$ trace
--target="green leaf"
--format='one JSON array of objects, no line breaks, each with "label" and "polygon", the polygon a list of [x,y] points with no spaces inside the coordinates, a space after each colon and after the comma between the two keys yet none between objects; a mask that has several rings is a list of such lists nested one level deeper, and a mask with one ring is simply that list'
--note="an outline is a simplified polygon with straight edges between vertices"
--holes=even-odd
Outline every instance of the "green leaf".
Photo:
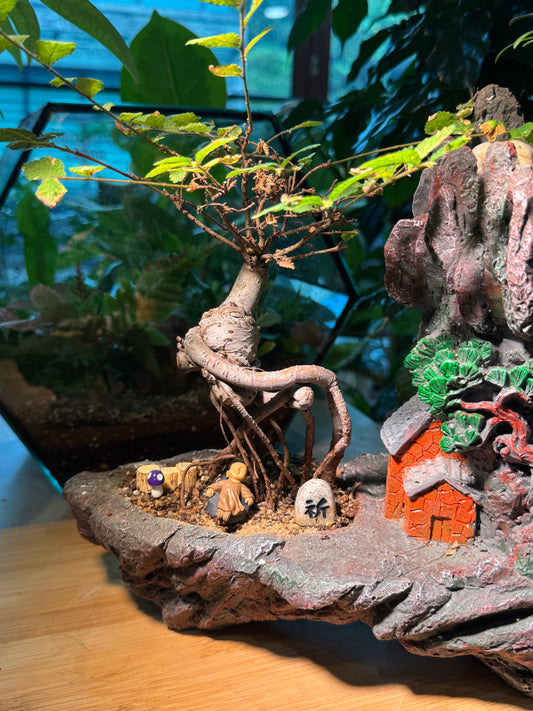
[{"label": "green leaf", "polygon": [[37,40],[35,44],[35,50],[38,60],[45,65],[50,66],[61,59],[73,53],[76,47],[76,43],[71,42],[55,41],[45,40]]},{"label": "green leaf", "polygon": [[[22,72],[24,67],[23,62],[22,56],[21,45],[17,43],[12,43],[10,42],[8,47],[6,47],[7,50],[11,55],[14,59],[20,71]],[[17,34],[15,28],[12,23],[9,17],[1,24],[3,25],[2,30],[9,36],[15,38],[16,34]]]},{"label": "green leaf", "polygon": [[74,174],[83,177],[89,178],[102,170],[104,170],[104,166],[87,165],[85,166],[81,166],[69,167],[69,171]]},{"label": "green leaf", "polygon": [[262,4],[263,0],[253,0],[250,9],[246,15],[244,19],[244,27],[246,27],[250,19],[259,7]]},{"label": "green leaf", "polygon": [[315,32],[326,18],[331,6],[331,0],[308,0],[303,10],[298,15],[291,30],[288,41],[288,49],[292,50],[296,47],[301,44]]},{"label": "green leaf", "polygon": [[85,77],[80,77],[76,79],[76,86],[82,93],[90,98],[92,98],[98,93],[104,89],[104,85],[103,82],[97,79]]},{"label": "green leaf", "polygon": [[155,167],[145,175],[145,178],[152,178],[187,166],[191,165],[191,159],[183,156],[179,156],[177,157],[169,157],[156,162]]},{"label": "green leaf", "polygon": [[235,126],[231,135],[221,138],[216,139],[195,153],[195,160],[200,164],[202,163],[205,157],[222,146],[235,141],[242,133],[240,127]]},{"label": "green leaf", "polygon": [[2,23],[8,16],[15,7],[17,3],[17,0],[0,0],[0,23]]},{"label": "green leaf", "polygon": [[58,252],[56,244],[49,231],[50,221],[50,214],[48,209],[38,201],[32,191],[26,191],[17,205],[16,214],[17,227],[24,239],[24,253],[27,276],[29,285],[33,286],[39,283],[48,285],[52,285],[54,281]]},{"label": "green leaf", "polygon": [[28,0],[18,0],[18,2],[10,14],[10,19],[14,25],[18,33],[27,35],[30,41],[25,44],[32,52],[35,46],[35,42],[40,36],[40,28],[38,19],[32,6]]},{"label": "green leaf", "polygon": [[187,41],[194,38],[194,34],[184,27],[154,12],[149,23],[138,33],[131,43],[132,54],[137,63],[139,71],[139,81],[136,85],[131,76],[124,70],[121,75],[121,100],[137,104],[187,106],[224,107],[226,100],[225,83],[209,73],[208,66],[217,64],[217,59],[209,49],[202,47],[184,47]]},{"label": "green leaf", "polygon": [[55,178],[46,178],[40,185],[35,193],[36,197],[48,207],[53,208],[59,203],[68,190]]},{"label": "green leaf", "polygon": [[230,76],[242,76],[242,70],[240,66],[236,64],[230,64],[228,65],[211,65],[208,67],[210,72],[215,76],[224,78]]},{"label": "green leaf", "polygon": [[358,29],[362,21],[366,16],[368,12],[368,5],[367,0],[358,0],[356,3],[351,0],[341,0],[332,11],[332,28],[333,32],[338,38],[343,46],[350,37],[352,37]]},{"label": "green leaf", "polygon": [[26,149],[36,147],[44,147],[51,146],[50,141],[63,134],[59,133],[53,133],[43,134],[39,137],[30,131],[18,128],[6,128],[0,130],[0,142],[8,142],[10,148],[19,149]]},{"label": "green leaf", "polygon": [[286,168],[288,164],[292,161],[292,159],[303,152],[313,151],[313,149],[320,147],[321,143],[311,144],[307,145],[291,154],[286,158],[282,161],[281,166],[282,168]]},{"label": "green leaf", "polygon": [[213,5],[221,6],[225,6],[234,8],[239,9],[244,1],[245,0],[201,0],[202,2],[206,2]]},{"label": "green leaf", "polygon": [[512,140],[519,140],[521,139],[530,142],[533,138],[533,122],[528,122],[519,127],[509,130],[509,135]]},{"label": "green leaf", "polygon": [[432,134],[447,127],[455,122],[456,118],[454,114],[446,111],[441,111],[429,117],[424,129],[426,134]]},{"label": "green leaf", "polygon": [[452,127],[448,126],[439,130],[425,139],[415,146],[416,151],[422,160],[432,153],[434,151],[441,146],[442,142],[452,134]]},{"label": "green leaf", "polygon": [[432,160],[435,160],[443,155],[447,154],[469,143],[471,137],[467,136],[461,136],[454,139],[445,144],[441,149],[435,152],[432,156]]},{"label": "green leaf", "polygon": [[91,36],[107,49],[122,63],[133,79],[138,80],[138,75],[134,58],[121,34],[103,14],[88,0],[42,0],[43,4],[63,18]]},{"label": "green leaf", "polygon": [[24,174],[28,180],[41,180],[49,178],[60,178],[66,176],[65,166],[61,160],[47,156],[37,160],[29,162],[23,167]]},{"label": "green leaf", "polygon": [[267,28],[253,38],[248,44],[245,48],[244,53],[246,57],[250,50],[268,33],[274,28],[272,26]]},{"label": "green leaf", "polygon": [[388,166],[392,166],[409,165],[416,166],[421,162],[421,158],[418,152],[412,148],[407,148],[402,150],[384,154],[379,156],[364,163],[356,169],[352,169],[350,172],[360,171],[373,170]]},{"label": "green leaf", "polygon": [[214,48],[218,48],[222,47],[229,48],[239,48],[240,44],[240,37],[235,33],[226,33],[213,36],[191,39],[186,42],[186,46],[195,45],[199,45],[203,47]]},{"label": "green leaf", "polygon": [[66,81],[72,82],[72,84],[75,80],[75,78],[67,77],[69,78],[62,79],[58,77],[55,77],[48,83],[52,86],[58,88],[62,86],[66,85]]},{"label": "green leaf", "polygon": [[29,35],[8,35],[8,37],[4,37],[0,36],[0,53],[6,50],[10,50],[18,45],[23,45],[25,40],[28,39]]},{"label": "green leaf", "polygon": [[249,166],[245,168],[238,168],[231,171],[227,174],[226,178],[230,179],[238,175],[260,171],[275,171],[279,170],[279,166],[275,163],[271,162],[266,162],[264,163],[259,163],[253,166]]},{"label": "green leaf", "polygon": [[359,184],[372,174],[372,170],[368,170],[358,175],[347,179],[336,184],[328,196],[331,202],[346,198],[363,192],[362,186]]}]

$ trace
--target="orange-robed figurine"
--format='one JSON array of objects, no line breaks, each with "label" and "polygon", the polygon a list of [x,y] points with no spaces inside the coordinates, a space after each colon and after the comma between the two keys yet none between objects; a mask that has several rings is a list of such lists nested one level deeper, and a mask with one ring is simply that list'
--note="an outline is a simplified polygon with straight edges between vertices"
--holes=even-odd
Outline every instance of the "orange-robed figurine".
[{"label": "orange-robed figurine", "polygon": [[227,471],[226,478],[209,485],[206,491],[207,498],[213,497],[216,492],[220,492],[217,510],[216,521],[221,524],[226,525],[234,518],[246,513],[248,507],[252,505],[254,501],[254,496],[248,487],[243,484],[247,474],[246,466],[240,462],[234,462]]}]

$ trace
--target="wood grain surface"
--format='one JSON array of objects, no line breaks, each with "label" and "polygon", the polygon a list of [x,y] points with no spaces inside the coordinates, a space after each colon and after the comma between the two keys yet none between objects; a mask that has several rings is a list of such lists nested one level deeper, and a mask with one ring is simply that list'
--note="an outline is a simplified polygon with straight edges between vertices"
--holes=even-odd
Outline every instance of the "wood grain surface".
[{"label": "wood grain surface", "polygon": [[353,711],[507,711],[533,708],[533,701],[515,691],[473,658],[437,659],[412,656],[395,642],[378,642],[362,623],[340,627],[309,621],[259,623],[213,632],[172,633],[161,621],[158,610],[130,595],[120,582],[115,558],[80,537],[72,520],[0,531],[0,711]]}]

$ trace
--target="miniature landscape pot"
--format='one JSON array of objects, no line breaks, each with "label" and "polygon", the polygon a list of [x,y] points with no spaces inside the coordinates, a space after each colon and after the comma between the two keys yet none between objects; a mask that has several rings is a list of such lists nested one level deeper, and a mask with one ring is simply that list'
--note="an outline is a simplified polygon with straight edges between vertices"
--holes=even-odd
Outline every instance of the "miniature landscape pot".
[{"label": "miniature landscape pot", "polygon": [[[436,656],[473,655],[525,694],[533,696],[533,584],[516,563],[518,553],[525,550],[533,538],[533,524],[520,527],[514,537],[491,542],[476,541],[456,548],[441,542],[428,543],[405,535],[398,520],[386,520],[383,515],[384,488],[377,487],[372,472],[358,487],[359,510],[351,526],[283,537],[267,533],[244,536],[149,514],[132,503],[124,493],[124,476],[138,465],[130,464],[105,473],[83,472],[68,480],[63,492],[76,517],[81,535],[111,552],[119,560],[123,582],[135,594],[152,601],[161,608],[163,619],[171,630],[207,629],[252,621],[307,618],[343,625],[360,619],[370,626],[378,639],[396,639],[411,653]],[[210,458],[212,451],[188,453],[162,462],[167,467],[184,460]]]}]

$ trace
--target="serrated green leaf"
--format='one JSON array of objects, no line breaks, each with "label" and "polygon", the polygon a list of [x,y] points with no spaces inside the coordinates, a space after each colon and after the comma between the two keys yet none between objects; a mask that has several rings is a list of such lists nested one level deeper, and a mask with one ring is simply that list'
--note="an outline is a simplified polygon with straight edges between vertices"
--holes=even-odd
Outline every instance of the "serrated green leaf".
[{"label": "serrated green leaf", "polygon": [[189,125],[193,123],[198,123],[199,121],[198,117],[192,112],[184,112],[179,114],[175,114],[167,117],[173,126],[178,127],[183,127]]},{"label": "serrated green leaf", "polygon": [[186,42],[186,46],[197,45],[209,48],[239,48],[240,44],[240,39],[238,35],[232,32],[233,33],[227,33],[206,37],[190,39]]},{"label": "serrated green leaf", "polygon": [[142,112],[134,112],[136,113],[128,112],[123,112],[119,114],[119,120],[125,123],[129,123],[133,121],[133,120],[142,116]]},{"label": "serrated green leaf", "polygon": [[456,121],[456,116],[448,111],[440,111],[430,117],[426,123],[424,129],[426,134],[432,134],[443,129]]},{"label": "serrated green leaf", "polygon": [[71,42],[44,40],[37,40],[35,44],[35,49],[36,55],[39,61],[46,66],[50,66],[61,59],[73,53],[76,47],[75,43]]},{"label": "serrated green leaf", "polygon": [[104,169],[104,166],[99,166],[89,165],[87,166],[81,166],[69,167],[69,171],[74,174],[83,177],[91,178],[90,177]]},{"label": "serrated green leaf", "polygon": [[285,130],[284,133],[290,134],[291,133],[302,128],[310,128],[325,125],[320,121],[309,120],[298,124],[291,127]]},{"label": "serrated green leaf", "polygon": [[63,184],[56,178],[47,178],[40,184],[35,194],[38,199],[48,207],[53,208],[59,203],[67,191]]},{"label": "serrated green leaf", "polygon": [[418,152],[412,148],[407,148],[402,150],[384,154],[379,156],[364,163],[356,169],[353,169],[349,172],[372,170],[385,167],[392,166],[408,165],[417,166],[421,162],[421,158]]},{"label": "serrated green leaf", "polygon": [[17,45],[23,45],[25,40],[28,39],[29,35],[8,35],[8,38],[0,36],[0,53],[6,50],[10,50],[12,48]]},{"label": "serrated green leaf", "polygon": [[250,50],[267,34],[274,28],[272,26],[267,28],[257,35],[249,42],[245,48],[244,53],[246,57]]},{"label": "serrated green leaf", "polygon": [[452,131],[452,127],[446,127],[441,129],[432,135],[429,136],[414,147],[416,151],[422,160],[428,156],[434,151],[439,148],[443,141],[451,135]]},{"label": "serrated green leaf", "polygon": [[531,142],[533,135],[533,122],[528,122],[519,127],[515,128],[509,130],[509,135],[511,139],[515,140],[519,140],[521,139],[526,141]]},{"label": "serrated green leaf", "polygon": [[15,7],[17,3],[17,0],[0,0],[0,23],[4,21]]},{"label": "serrated green leaf", "polygon": [[284,168],[291,162],[293,158],[303,152],[311,151],[316,148],[320,147],[321,144],[317,143],[313,144],[307,145],[291,154],[281,162],[281,167]]},{"label": "serrated green leaf", "polygon": [[98,93],[104,89],[104,85],[102,81],[94,78],[84,77],[80,77],[75,79],[76,87],[86,96],[92,98]]},{"label": "serrated green leaf", "polygon": [[172,183],[179,184],[177,183],[182,183],[185,178],[187,175],[187,171],[185,170],[174,170],[169,172],[169,179]]},{"label": "serrated green leaf", "polygon": [[242,130],[236,126],[231,134],[225,137],[216,139],[195,153],[195,159],[200,165],[205,158],[214,151],[223,146],[235,141],[241,134]]},{"label": "serrated green leaf", "polygon": [[278,171],[279,167],[276,163],[270,162],[265,163],[261,163],[251,166],[245,168],[241,168],[235,169],[229,172],[226,177],[228,180],[238,175],[260,171]]},{"label": "serrated green leaf", "polygon": [[337,183],[328,195],[329,198],[332,203],[338,200],[344,199],[364,192],[360,183],[373,173],[373,171],[369,170],[361,174]]},{"label": "serrated green leaf", "polygon": [[65,78],[65,80],[58,77],[55,77],[48,83],[52,86],[58,88],[62,86],[66,85],[66,81],[72,82],[72,84],[75,80],[75,78]]},{"label": "serrated green leaf", "polygon": [[42,0],[42,3],[58,15],[91,36],[112,53],[123,65],[132,77],[137,81],[138,75],[134,59],[122,35],[104,15],[88,0]]},{"label": "serrated green leaf", "polygon": [[242,70],[240,66],[236,64],[231,64],[227,65],[209,65],[208,70],[215,76],[223,78],[231,76],[242,76]]},{"label": "serrated green leaf", "polygon": [[58,178],[65,177],[66,175],[65,167],[62,161],[56,158],[47,156],[30,162],[23,166],[23,172],[28,180],[42,180],[50,178]]},{"label": "serrated green leaf", "polygon": [[191,159],[183,156],[179,156],[177,157],[169,157],[156,162],[155,167],[145,175],[145,178],[151,178],[180,169],[191,164]]},{"label": "serrated green leaf", "polygon": [[437,151],[431,156],[432,160],[436,160],[443,155],[447,154],[469,143],[471,137],[467,136],[460,136],[446,143],[441,149]]}]

